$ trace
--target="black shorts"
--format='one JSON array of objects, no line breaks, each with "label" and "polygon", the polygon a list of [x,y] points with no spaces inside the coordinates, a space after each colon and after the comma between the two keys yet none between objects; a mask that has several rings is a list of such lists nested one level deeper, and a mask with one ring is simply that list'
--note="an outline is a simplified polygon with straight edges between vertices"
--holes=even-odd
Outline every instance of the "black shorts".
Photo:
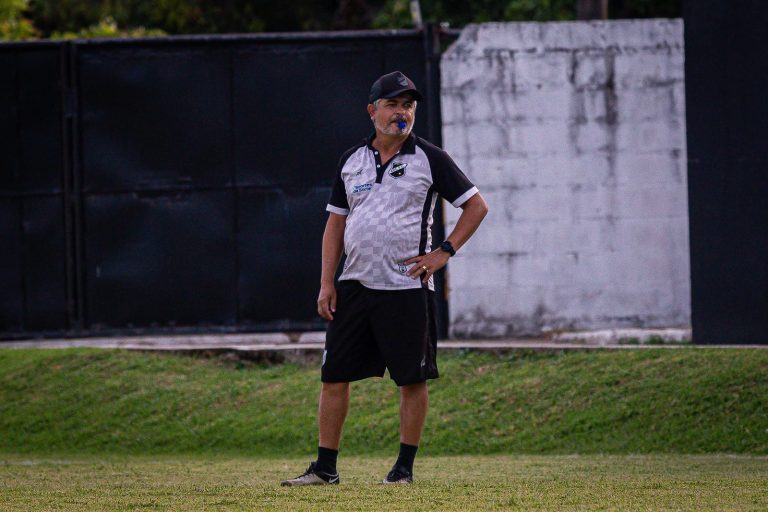
[{"label": "black shorts", "polygon": [[338,282],[336,311],[332,321],[328,324],[321,376],[323,382],[349,382],[375,376],[383,377],[385,368],[398,386],[418,383],[439,377],[436,362],[436,326],[434,300],[434,292],[424,288],[401,290],[376,290],[367,288],[357,281],[346,280]]}]

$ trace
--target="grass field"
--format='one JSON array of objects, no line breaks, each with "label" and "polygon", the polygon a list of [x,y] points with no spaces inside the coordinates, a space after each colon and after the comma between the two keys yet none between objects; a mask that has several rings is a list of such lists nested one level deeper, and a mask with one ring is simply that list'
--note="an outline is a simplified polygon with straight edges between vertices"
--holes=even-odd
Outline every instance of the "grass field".
[{"label": "grass field", "polygon": [[402,488],[384,488],[376,484],[391,466],[398,445],[397,390],[388,379],[355,383],[340,456],[341,486],[294,489],[278,487],[279,480],[300,474],[316,452],[317,365],[268,364],[111,350],[0,350],[0,510],[362,510],[768,510],[768,351],[682,348],[671,350],[483,354],[468,352],[441,353],[442,377],[430,385],[431,410],[415,467],[417,484]]},{"label": "grass field", "polygon": [[125,456],[46,459],[0,455],[0,511],[52,510],[71,511],[122,510],[368,510],[439,511],[532,510],[540,511],[595,510],[760,511],[768,510],[768,460],[764,457],[704,455],[606,456],[504,456],[425,457],[416,461],[416,482],[413,486],[384,487],[377,484],[392,463],[391,459],[350,457],[340,459],[341,485],[311,488],[279,488],[278,481],[304,470],[307,459],[235,458],[193,456],[156,458]]}]

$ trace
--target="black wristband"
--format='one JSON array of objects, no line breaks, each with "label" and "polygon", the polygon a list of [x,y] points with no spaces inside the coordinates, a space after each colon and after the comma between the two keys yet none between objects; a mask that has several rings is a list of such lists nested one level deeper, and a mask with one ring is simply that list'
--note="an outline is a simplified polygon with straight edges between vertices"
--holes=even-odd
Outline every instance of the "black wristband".
[{"label": "black wristband", "polygon": [[456,252],[452,245],[450,241],[446,240],[440,244],[440,249],[446,252],[448,252],[451,257],[455,255],[457,253]]}]

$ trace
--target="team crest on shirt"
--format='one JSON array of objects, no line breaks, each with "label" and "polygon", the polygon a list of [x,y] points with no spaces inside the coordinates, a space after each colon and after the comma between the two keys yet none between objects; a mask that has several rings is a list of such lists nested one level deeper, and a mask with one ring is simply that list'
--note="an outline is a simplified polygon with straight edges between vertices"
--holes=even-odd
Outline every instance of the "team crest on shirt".
[{"label": "team crest on shirt", "polygon": [[396,179],[402,177],[405,173],[406,168],[408,163],[397,162],[394,163],[389,171],[389,174],[391,177]]},{"label": "team crest on shirt", "polygon": [[407,271],[407,266],[403,264],[398,264],[398,272],[402,273],[400,274],[405,274]]}]

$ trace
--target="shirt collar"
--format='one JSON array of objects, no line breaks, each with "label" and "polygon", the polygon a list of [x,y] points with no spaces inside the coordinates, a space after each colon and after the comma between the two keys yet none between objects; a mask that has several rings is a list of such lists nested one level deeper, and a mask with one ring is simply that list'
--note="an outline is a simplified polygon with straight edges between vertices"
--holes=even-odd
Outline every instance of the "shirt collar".
[{"label": "shirt collar", "polygon": [[[416,136],[412,131],[406,139],[400,149],[399,154],[415,154]],[[369,149],[373,149],[372,143],[376,136],[376,132],[375,131],[363,140],[366,144]]]}]

